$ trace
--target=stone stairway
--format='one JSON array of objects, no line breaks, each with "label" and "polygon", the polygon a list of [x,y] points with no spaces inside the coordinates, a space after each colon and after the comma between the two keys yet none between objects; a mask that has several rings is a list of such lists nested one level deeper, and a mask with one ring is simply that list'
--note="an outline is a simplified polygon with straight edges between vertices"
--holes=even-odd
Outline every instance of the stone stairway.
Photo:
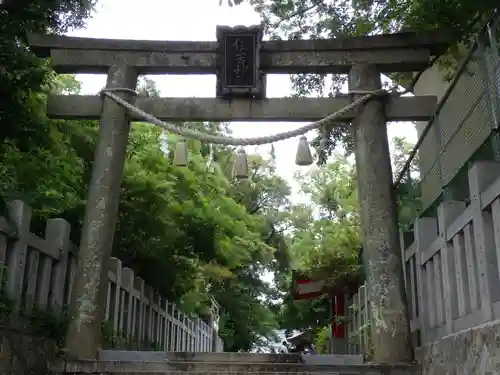
[{"label": "stone stairway", "polygon": [[278,354],[225,353],[159,352],[106,351],[101,351],[97,361],[74,361],[65,364],[65,374],[139,374],[214,375],[219,374],[236,375],[241,374],[272,375],[299,374],[308,375],[312,374],[337,375],[417,375],[416,367],[409,365],[379,365],[363,363],[362,357],[355,355],[318,355]]}]

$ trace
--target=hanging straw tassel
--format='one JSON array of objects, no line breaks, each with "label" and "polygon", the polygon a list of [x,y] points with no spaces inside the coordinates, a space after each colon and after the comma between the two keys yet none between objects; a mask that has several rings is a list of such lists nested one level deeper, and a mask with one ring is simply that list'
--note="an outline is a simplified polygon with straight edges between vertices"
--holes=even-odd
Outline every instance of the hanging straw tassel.
[{"label": "hanging straw tassel", "polygon": [[240,148],[237,152],[234,163],[233,174],[235,178],[240,179],[244,179],[248,178],[248,163],[246,154],[244,149]]},{"label": "hanging straw tassel", "polygon": [[188,151],[186,142],[183,138],[176,143],[174,152],[173,165],[181,167],[186,167],[188,164]]},{"label": "hanging straw tassel", "polygon": [[213,145],[211,143],[207,146],[209,146],[209,153],[206,164],[207,170],[210,172],[214,172],[214,166],[215,162]]},{"label": "hanging straw tassel", "polygon": [[307,138],[305,136],[301,136],[299,140],[298,146],[296,154],[296,159],[295,161],[296,165],[301,166],[308,166],[312,164],[313,164],[313,159]]}]

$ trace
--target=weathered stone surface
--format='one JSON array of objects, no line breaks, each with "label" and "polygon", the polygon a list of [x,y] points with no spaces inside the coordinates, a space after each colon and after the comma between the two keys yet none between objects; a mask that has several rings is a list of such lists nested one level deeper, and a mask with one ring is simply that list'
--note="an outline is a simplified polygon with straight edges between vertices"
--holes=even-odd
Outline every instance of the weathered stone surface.
[{"label": "weathered stone surface", "polygon": [[[156,374],[189,375],[236,375],[251,374],[274,375],[285,374],[310,375],[314,374],[353,375],[417,375],[418,367],[414,365],[398,364],[389,365],[361,364],[361,356],[345,355],[316,355],[282,354],[229,353],[155,352],[149,356],[144,352],[131,352],[121,351],[118,358],[109,351],[101,351],[100,361],[89,360],[72,361],[54,364],[53,368],[56,372],[64,369],[66,374],[74,374],[107,373],[124,375],[125,374]],[[114,355],[115,359],[111,359]]]},{"label": "weathered stone surface", "polygon": [[[263,41],[262,50],[268,52],[303,51],[317,51],[340,50],[395,48],[427,48],[434,54],[444,52],[448,47],[450,38],[439,30],[418,33],[406,32],[388,35],[376,35],[329,39],[278,41]],[[32,50],[40,57],[49,57],[51,49],[85,49],[131,51],[174,52],[215,52],[217,48],[217,42],[209,41],[164,41],[113,39],[105,39],[74,37],[54,35],[31,34],[28,38]]]},{"label": "weathered stone surface", "polygon": [[[78,267],[72,297],[72,316],[67,333],[66,345],[69,358],[88,359],[96,358],[100,343],[101,325],[103,317],[111,251],[113,244],[124,164],[130,126],[130,122],[125,109],[105,97],[100,122],[99,139],[95,152],[82,232],[78,256]],[[134,90],[137,80],[137,71],[125,65],[120,64],[112,67],[108,72],[107,87],[125,87]],[[116,93],[126,100],[131,100],[131,93]]]},{"label": "weathered stone surface", "polygon": [[[363,243],[363,256],[367,274],[372,315],[371,322],[373,350],[373,360],[379,363],[412,362],[413,354],[405,295],[395,199],[383,101],[375,97],[358,110],[358,115],[352,122],[352,133],[354,138],[358,192]],[[355,65],[349,75],[349,90],[375,90],[381,86],[380,75],[373,65]]]},{"label": "weathered stone surface", "polygon": [[127,360],[125,361],[144,362],[149,361],[156,362],[160,361],[191,362],[230,363],[234,362],[239,363],[291,363],[311,365],[358,365],[363,364],[363,359],[362,355],[320,355],[280,354],[248,353],[223,353],[201,352],[175,352],[153,351],[132,351],[110,350],[100,350],[98,360],[110,361]]},{"label": "weathered stone surface", "polygon": [[422,375],[496,375],[500,374],[500,320],[499,320],[451,335],[435,342],[424,346],[418,350],[418,358],[422,365]]},{"label": "weathered stone surface", "polygon": [[277,363],[254,363],[236,362],[232,363],[188,362],[175,363],[169,362],[134,362],[121,361],[117,362],[109,361],[104,362],[88,361],[72,361],[65,364],[61,363],[54,367],[54,371],[60,371],[64,368],[66,374],[114,373],[119,374],[155,374],[159,373],[177,375],[209,375],[224,374],[228,375],[251,374],[288,374],[293,373],[299,375],[315,374],[356,375],[412,375],[417,374],[418,367],[402,365],[372,365],[368,364],[362,365],[312,366],[303,364]]},{"label": "weathered stone surface", "polygon": [[29,371],[33,371],[33,373],[46,373],[50,362],[57,351],[56,343],[52,340],[43,337],[26,335],[19,332],[9,330],[2,326],[2,336],[0,336],[0,374],[28,374]]},{"label": "weathered stone surface", "polygon": [[[407,72],[418,71],[427,67],[430,55],[442,52],[447,45],[447,36],[437,31],[421,34],[409,33],[323,40],[271,41],[263,42],[261,50],[261,69],[266,73],[347,73],[353,64],[370,63],[376,65],[381,72]],[[61,36],[52,36],[30,35],[30,46],[37,55],[43,57],[51,57],[53,66],[59,73],[105,73],[110,66],[118,61],[137,68],[139,74],[161,73],[216,74],[217,42],[154,41],[98,39]]]},{"label": "weathered stone surface", "polygon": [[[276,98],[256,101],[239,99],[231,101],[212,98],[148,98],[138,97],[134,100],[134,104],[145,111],[164,121],[180,120],[193,121],[317,121],[350,104],[349,96],[339,96],[334,98]],[[50,118],[61,119],[98,119],[101,113],[102,101],[101,97],[95,95],[81,96],[69,96],[64,95],[48,97],[47,114]],[[388,98],[385,109],[387,121],[408,121],[427,120],[433,115],[438,100],[433,96],[418,96],[416,97],[396,97]],[[339,121],[351,121],[355,114],[354,110],[338,117]],[[131,119],[138,119],[133,114]]]},{"label": "weathered stone surface", "polygon": [[[364,50],[295,51],[261,52],[261,70],[265,73],[347,73],[353,64],[362,63],[370,63],[375,65],[380,72],[408,72],[419,71],[427,67],[430,57],[430,51],[425,48],[388,48],[384,49]],[[92,74],[105,73],[109,67],[118,62],[122,62],[137,69],[139,74],[215,74],[217,70],[216,53],[198,52],[164,52],[99,50],[53,49],[50,54],[52,66],[56,72],[63,74],[80,73],[87,73]]]}]

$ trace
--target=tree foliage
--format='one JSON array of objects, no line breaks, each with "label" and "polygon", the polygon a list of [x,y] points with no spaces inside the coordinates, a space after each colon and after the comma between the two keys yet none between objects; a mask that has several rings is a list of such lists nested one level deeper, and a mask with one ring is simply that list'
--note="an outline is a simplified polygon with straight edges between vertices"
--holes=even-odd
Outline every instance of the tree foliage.
[{"label": "tree foliage", "polygon": [[[450,51],[439,59],[440,64],[445,70],[448,78],[458,66],[457,59],[463,55],[463,43],[468,44],[482,23],[482,19],[489,17],[494,10],[498,8],[498,3],[494,0],[473,1],[469,0],[447,0],[443,1],[427,0],[310,0],[226,0],[232,6],[248,1],[260,15],[267,34],[272,39],[306,39],[333,38],[413,31],[417,32],[437,29],[450,36]],[[347,75],[299,74],[291,77],[295,94],[299,96],[313,95],[318,96],[335,96],[347,81]],[[352,150],[353,142],[348,127],[331,125],[326,131],[327,141],[324,147],[320,147],[320,137],[316,138],[312,143],[319,155],[318,164],[324,164],[328,156],[335,152],[338,146],[343,146],[348,153]],[[391,74],[390,78],[401,84],[408,84],[411,78],[408,74]]]},{"label": "tree foliage", "polygon": [[[277,267],[276,254],[286,254],[285,243],[280,235],[280,216],[278,207],[286,205],[290,191],[285,182],[275,175],[270,162],[254,155],[252,179],[246,183],[234,182],[230,173],[234,150],[226,147],[214,147],[194,141],[189,141],[190,161],[187,169],[172,165],[172,148],[177,138],[145,123],[133,123],[126,160],[113,253],[164,296],[181,305],[186,312],[206,313],[213,296],[222,307],[221,334],[227,351],[247,350],[263,336],[269,336],[277,325],[274,313],[265,301],[274,298],[275,290],[261,278],[263,274]],[[35,232],[42,231],[45,219],[62,216],[72,224],[72,240],[78,244],[95,147],[98,137],[98,123],[93,121],[58,121],[46,119],[44,111],[47,94],[74,94],[80,92],[81,84],[71,75],[55,75],[47,62],[34,56],[26,45],[26,33],[39,32],[61,33],[69,28],[82,26],[91,13],[94,2],[77,0],[37,2],[29,5],[6,0],[0,6],[0,30],[2,34],[0,53],[0,90],[2,94],[0,105],[0,171],[4,177],[0,183],[0,196],[5,200],[21,198],[33,207],[36,219],[32,227]],[[185,123],[190,127],[220,134],[227,133],[227,124],[209,123]],[[158,96],[159,92],[151,80],[141,76],[137,87],[141,95]]]},{"label": "tree foliage", "polygon": [[[276,326],[274,315],[262,301],[272,290],[259,276],[274,264],[274,226],[266,214],[274,205],[273,200],[282,200],[280,193],[273,193],[273,183],[280,188],[285,184],[274,176],[267,176],[256,167],[250,202],[243,204],[240,197],[245,187],[227,179],[224,173],[216,173],[208,167],[199,142],[190,143],[190,162],[187,168],[177,167],[172,164],[172,156],[162,150],[176,141],[174,136],[164,134],[149,124],[133,123],[125,168],[113,254],[165,297],[180,304],[185,310],[205,314],[211,297],[215,297],[223,309],[221,334],[225,340],[226,350],[247,350],[261,335],[269,335]],[[63,217],[70,221],[74,229],[81,228],[88,181],[90,177],[94,148],[97,141],[97,123],[90,121],[51,121],[40,118],[53,128],[49,143],[42,147],[31,147],[29,151],[20,150],[11,139],[4,142],[0,168],[6,177],[0,184],[0,194],[6,199],[20,198],[31,204],[38,218]],[[222,150],[219,154],[221,162],[232,157],[232,151]],[[77,229],[72,234],[73,241],[78,242],[80,234]],[[205,124],[186,124],[204,128]],[[282,194],[289,194],[285,188]]]},{"label": "tree foliage", "polygon": [[[288,219],[293,223],[290,235],[290,256],[293,268],[314,280],[325,280],[329,289],[336,293],[355,293],[364,280],[364,274],[359,252],[362,247],[354,161],[352,157],[346,157],[343,153],[337,152],[328,163],[303,174],[297,174],[296,179],[301,184],[302,190],[311,201],[311,206],[298,205],[293,206]],[[276,308],[281,327],[288,330],[299,329],[317,331],[322,345],[324,345],[325,326],[330,322],[331,309],[328,297],[302,301],[293,301],[290,293],[283,293],[283,301]],[[412,179],[402,181],[397,194],[399,213],[398,218],[401,228],[408,228],[416,217],[420,206],[418,190],[418,175],[412,163]],[[395,137],[393,141],[392,163],[395,176],[401,170],[413,145],[404,139]],[[281,290],[291,290],[291,274],[289,270],[278,275],[278,285]]]}]

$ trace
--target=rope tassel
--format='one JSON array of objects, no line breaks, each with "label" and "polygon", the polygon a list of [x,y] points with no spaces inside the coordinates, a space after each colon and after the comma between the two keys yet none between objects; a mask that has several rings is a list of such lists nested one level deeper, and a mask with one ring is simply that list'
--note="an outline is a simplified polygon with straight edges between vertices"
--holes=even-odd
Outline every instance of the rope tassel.
[{"label": "rope tassel", "polygon": [[240,179],[244,179],[248,178],[249,172],[247,156],[245,150],[241,147],[237,152],[234,163],[233,174],[235,178]]},{"label": "rope tassel", "polygon": [[186,167],[188,164],[188,151],[186,142],[183,138],[176,143],[174,152],[173,165],[181,167]]},{"label": "rope tassel", "polygon": [[299,140],[298,146],[297,149],[295,163],[299,166],[307,166],[312,165],[314,161],[312,155],[307,139],[305,136],[301,136]]}]

